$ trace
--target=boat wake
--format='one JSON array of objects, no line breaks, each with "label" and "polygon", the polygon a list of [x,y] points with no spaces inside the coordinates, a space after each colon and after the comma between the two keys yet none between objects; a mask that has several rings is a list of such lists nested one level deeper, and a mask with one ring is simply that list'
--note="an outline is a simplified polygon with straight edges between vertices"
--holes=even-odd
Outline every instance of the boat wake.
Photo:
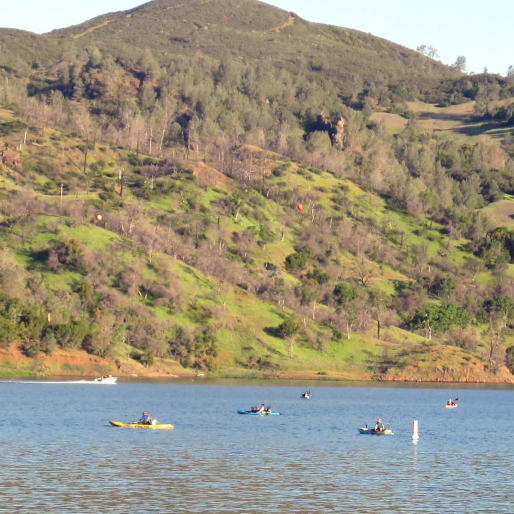
[{"label": "boat wake", "polygon": [[35,384],[43,384],[66,385],[76,384],[83,385],[114,385],[117,383],[118,377],[106,376],[89,380],[85,379],[79,380],[63,380],[59,381],[43,380],[9,380],[1,381],[4,383],[12,383]]}]

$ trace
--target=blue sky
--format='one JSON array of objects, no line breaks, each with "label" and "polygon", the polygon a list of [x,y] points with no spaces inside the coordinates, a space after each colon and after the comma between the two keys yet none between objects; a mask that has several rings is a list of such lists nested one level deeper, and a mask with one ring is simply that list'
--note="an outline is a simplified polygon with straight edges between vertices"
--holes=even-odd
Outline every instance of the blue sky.
[{"label": "blue sky", "polygon": [[[466,56],[467,72],[482,72],[485,66],[492,73],[505,74],[509,65],[514,65],[514,0],[368,0],[364,1],[348,0],[267,0],[268,3],[296,13],[306,20],[352,28],[371,33],[413,49],[422,44],[433,46],[439,53],[441,62],[452,64],[459,55]],[[141,0],[90,0],[86,2],[69,0],[26,0],[22,1],[2,0],[0,15],[0,26],[18,28],[40,33],[82,22],[95,16],[109,12],[129,9],[145,2]]]}]

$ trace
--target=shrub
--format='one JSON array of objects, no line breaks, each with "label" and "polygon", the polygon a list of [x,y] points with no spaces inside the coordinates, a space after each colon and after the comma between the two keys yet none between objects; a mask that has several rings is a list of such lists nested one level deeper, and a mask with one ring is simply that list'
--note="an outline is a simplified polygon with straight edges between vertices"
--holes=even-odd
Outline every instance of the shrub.
[{"label": "shrub", "polygon": [[49,251],[47,264],[49,268],[55,271],[61,266],[80,272],[84,272],[83,258],[85,253],[83,243],[77,239],[70,239],[68,240],[62,240],[57,242],[54,248]]},{"label": "shrub", "polygon": [[293,337],[297,333],[300,328],[300,321],[295,318],[291,316],[282,322],[277,328],[277,335],[282,338]]},{"label": "shrub", "polygon": [[437,276],[434,280],[430,287],[431,293],[441,298],[448,298],[457,287],[457,283],[453,277],[447,277]]},{"label": "shrub", "polygon": [[333,295],[339,305],[343,305],[352,301],[357,297],[357,291],[348,284],[343,282],[341,282],[335,286],[333,291]]},{"label": "shrub", "polygon": [[0,317],[0,347],[6,348],[19,337],[18,328],[15,322],[9,319],[3,318],[5,317]]},{"label": "shrub", "polygon": [[48,355],[50,355],[54,352],[57,347],[57,342],[55,334],[52,330],[46,330],[43,338],[40,345],[41,350]]},{"label": "shrub", "polygon": [[318,268],[315,268],[307,274],[307,278],[308,278],[315,281],[316,282],[321,285],[326,283],[328,282],[330,278],[328,274]]},{"label": "shrub", "polygon": [[141,355],[139,360],[145,367],[149,367],[153,365],[155,360],[155,356],[151,350],[145,350]]},{"label": "shrub", "polygon": [[23,353],[28,357],[32,358],[37,356],[40,352],[41,351],[40,342],[36,340],[28,340],[23,343],[21,348]]},{"label": "shrub", "polygon": [[514,374],[514,345],[509,347],[508,347],[506,351],[506,364],[512,374]]},{"label": "shrub", "polygon": [[304,268],[307,262],[307,258],[305,254],[297,252],[290,254],[286,257],[285,262],[285,266],[288,271],[296,271]]},{"label": "shrub", "polygon": [[55,336],[58,343],[62,348],[77,348],[81,347],[86,337],[92,333],[92,328],[88,320],[80,320],[78,321],[70,321],[69,323],[58,325],[54,328]]},{"label": "shrub", "polygon": [[46,316],[42,315],[40,306],[32,304],[26,304],[21,307],[18,319],[18,323],[20,334],[25,341],[38,341],[40,340],[46,324]]}]

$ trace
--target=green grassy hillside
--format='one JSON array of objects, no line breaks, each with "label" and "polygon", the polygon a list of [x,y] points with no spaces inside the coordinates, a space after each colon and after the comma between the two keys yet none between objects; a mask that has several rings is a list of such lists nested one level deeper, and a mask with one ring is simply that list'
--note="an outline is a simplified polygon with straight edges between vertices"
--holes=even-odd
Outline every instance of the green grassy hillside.
[{"label": "green grassy hillside", "polygon": [[[65,373],[78,374],[86,369],[131,374],[186,374],[195,369],[221,376],[275,376],[356,379],[509,380],[507,370],[497,361],[513,339],[504,334],[490,357],[492,330],[483,320],[479,304],[473,324],[457,319],[427,339],[426,329],[408,331],[419,301],[407,308],[407,293],[419,280],[420,267],[434,279],[449,270],[465,284],[473,277],[459,268],[473,256],[465,249],[467,242],[446,236],[440,225],[389,207],[384,199],[333,173],[299,165],[275,153],[241,145],[233,157],[240,164],[251,162],[260,177],[251,188],[240,179],[235,161],[233,173],[220,173],[215,163],[201,156],[157,158],[107,144],[93,144],[85,155],[84,142],[71,134],[32,126],[16,167],[5,166],[1,175],[0,262],[2,325],[0,335],[4,347],[20,348],[22,355],[2,364],[3,374]],[[0,112],[8,143],[21,139],[25,124],[10,110]],[[92,368],[66,361],[79,347],[103,360]],[[427,297],[428,304],[444,304],[458,293],[454,285],[447,284],[448,291]],[[495,283],[495,275],[485,267],[480,270],[482,282]],[[292,319],[294,328],[290,333],[279,328]],[[86,154],[86,176],[81,165]]]},{"label": "green grassy hillside", "polygon": [[512,210],[514,187],[514,78],[485,74],[469,76],[393,43],[352,30],[309,23],[295,15],[253,0],[157,0],[128,11],[110,14],[41,36],[8,29],[0,29],[0,358],[2,374],[142,374],[362,378],[405,380],[512,381],[514,365],[513,317],[514,237]]}]

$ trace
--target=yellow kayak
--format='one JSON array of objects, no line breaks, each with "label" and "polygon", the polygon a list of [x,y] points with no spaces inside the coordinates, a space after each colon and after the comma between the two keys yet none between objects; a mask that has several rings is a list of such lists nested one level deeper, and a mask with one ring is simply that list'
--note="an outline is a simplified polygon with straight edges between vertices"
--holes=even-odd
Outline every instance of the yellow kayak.
[{"label": "yellow kayak", "polygon": [[454,404],[452,405],[446,404],[445,407],[449,409],[457,408],[458,406],[458,404]]},{"label": "yellow kayak", "polygon": [[170,424],[157,423],[155,424],[146,424],[134,422],[128,423],[110,420],[110,425],[117,427],[133,428],[152,429],[156,429],[169,430],[174,429],[174,425]]}]

